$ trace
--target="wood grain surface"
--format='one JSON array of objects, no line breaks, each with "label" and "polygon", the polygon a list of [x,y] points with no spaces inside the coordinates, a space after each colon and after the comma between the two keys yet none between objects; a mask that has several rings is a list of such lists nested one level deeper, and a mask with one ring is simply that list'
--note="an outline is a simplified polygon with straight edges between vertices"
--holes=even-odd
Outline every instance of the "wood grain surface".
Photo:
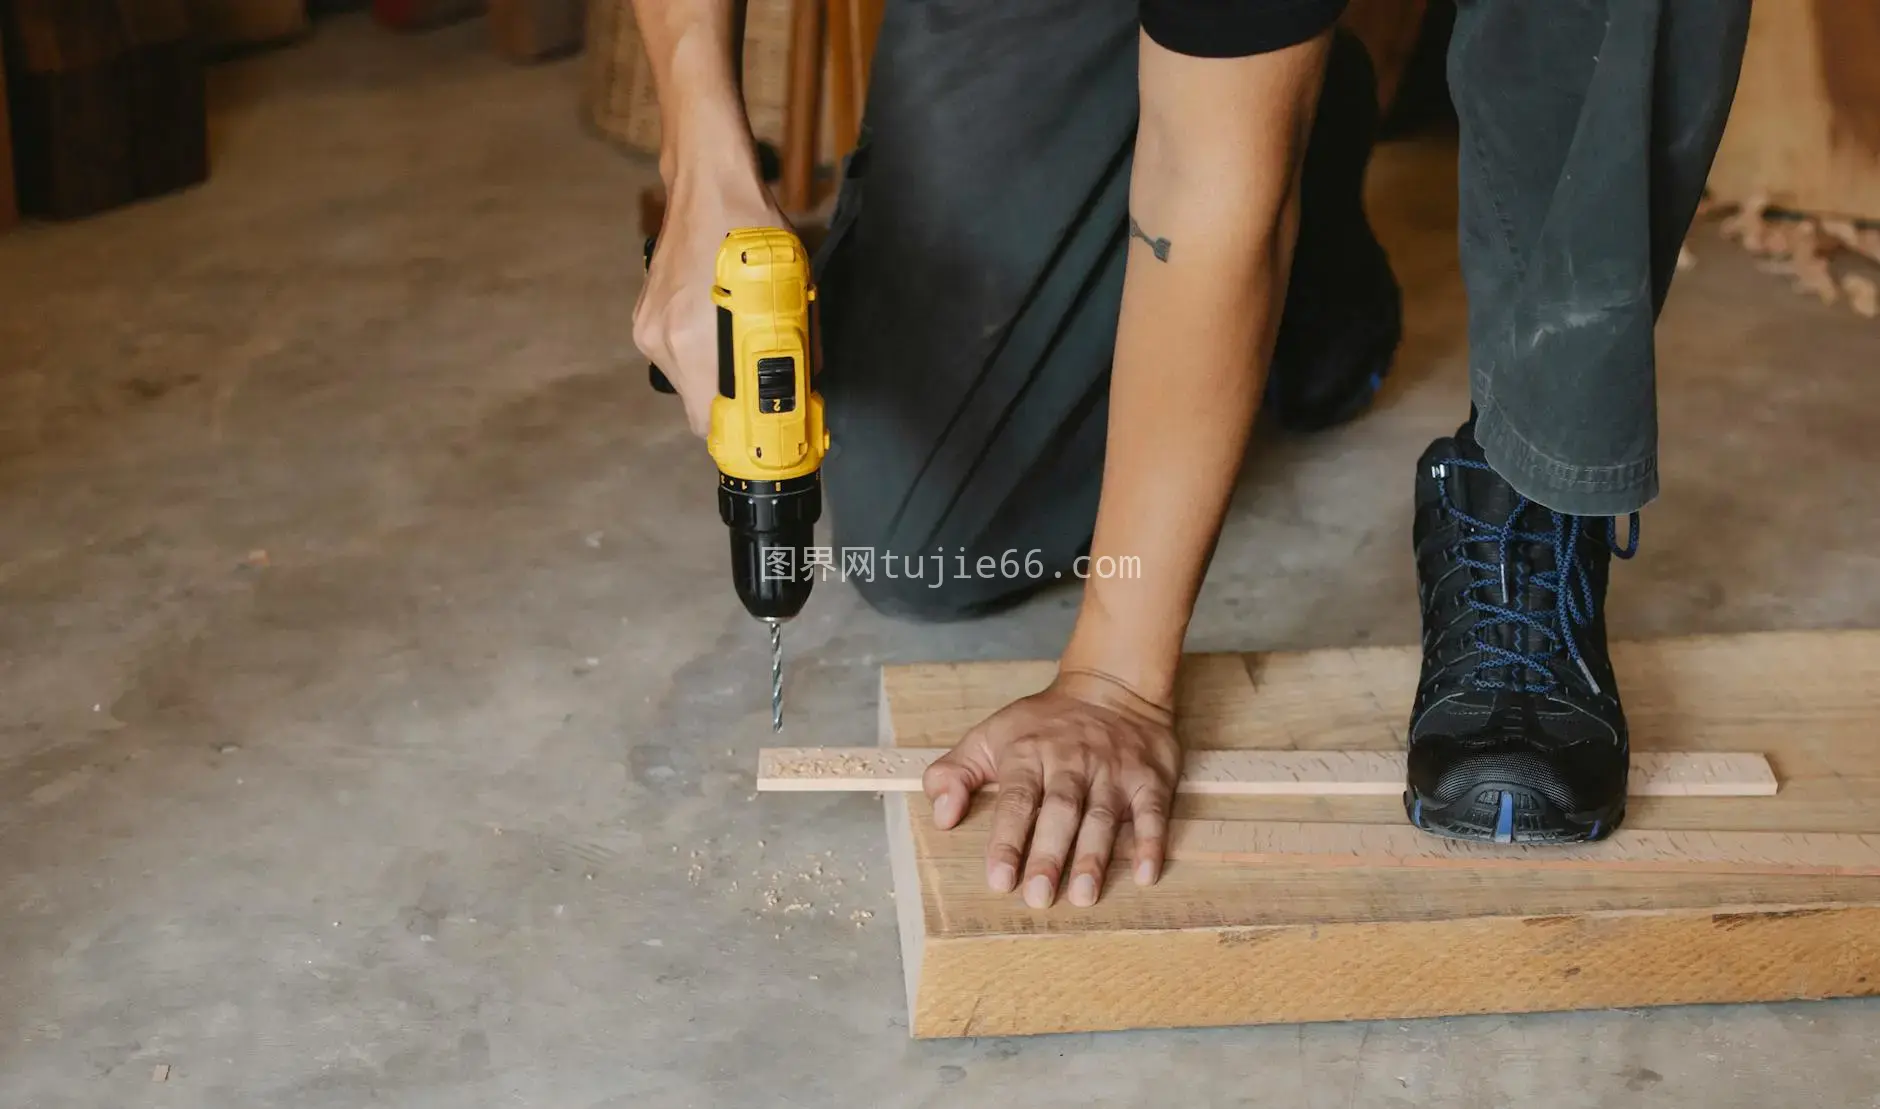
[{"label": "wood grain surface", "polygon": [[[1155,887],[1135,887],[1125,859],[1115,864],[1098,905],[1034,910],[985,886],[983,804],[954,832],[937,832],[924,795],[893,791],[888,822],[913,1036],[988,1035],[1880,994],[1880,878],[1847,873],[1757,873],[1754,864],[1681,874],[1638,867],[1323,864],[1288,855],[1261,862],[1176,858]],[[1637,797],[1623,834],[1770,832],[1798,843],[1819,835],[1880,836],[1880,634],[1862,630],[1690,638],[1614,645],[1636,752],[1764,752],[1782,788],[1772,797]],[[1188,747],[1316,751],[1384,749],[1399,741],[1418,671],[1414,649],[1373,648],[1281,654],[1191,656],[1177,695]],[[1048,683],[1051,664],[1026,662],[911,666],[883,670],[883,745],[943,747],[993,710]],[[1404,825],[1397,797],[1181,796],[1174,811],[1189,835],[1211,821],[1368,825],[1387,838]]]}]

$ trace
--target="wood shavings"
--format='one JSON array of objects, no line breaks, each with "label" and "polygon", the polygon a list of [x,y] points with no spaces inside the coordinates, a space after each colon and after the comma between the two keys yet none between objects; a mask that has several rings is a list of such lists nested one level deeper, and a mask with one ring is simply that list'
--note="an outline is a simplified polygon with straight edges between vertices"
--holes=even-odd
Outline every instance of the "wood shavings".
[{"label": "wood shavings", "polygon": [[1693,222],[1704,222],[1710,219],[1726,215],[1736,210],[1736,205],[1720,201],[1707,192],[1700,199],[1696,210],[1693,216]]},{"label": "wood shavings", "polygon": [[1880,266],[1880,228],[1857,228],[1852,221],[1831,219],[1821,221],[1820,228],[1823,233],[1843,248],[1864,257],[1875,264]]},{"label": "wood shavings", "polygon": [[1841,287],[1850,305],[1859,315],[1869,319],[1880,317],[1880,284],[1871,278],[1857,274],[1847,274],[1842,276]]},{"label": "wood shavings", "polygon": [[1764,241],[1768,203],[1766,196],[1759,194],[1746,201],[1731,215],[1723,221],[1719,231],[1726,237],[1739,242],[1754,255],[1766,253]]},{"label": "wood shavings", "polygon": [[[771,873],[767,883],[753,882],[750,887],[758,892],[762,907],[756,910],[760,918],[801,915],[814,920],[832,922],[845,918],[854,921],[866,920],[873,915],[867,910],[856,910],[843,902],[848,879],[845,862],[837,860],[833,851],[825,851],[818,855],[807,856],[788,869]],[[866,879],[865,871],[858,866],[857,878]],[[730,891],[735,892],[738,886],[734,883]]]},{"label": "wood shavings", "polygon": [[778,776],[791,777],[813,777],[834,774],[857,774],[865,772],[870,769],[870,763],[860,759],[840,759],[838,760],[817,760],[789,767],[780,772]]},{"label": "wood shavings", "polygon": [[1813,294],[1829,306],[1839,300],[1839,287],[1834,278],[1823,250],[1816,223],[1809,220],[1802,220],[1794,225],[1790,238],[1789,259],[1799,289]]},{"label": "wood shavings", "polygon": [[[1760,258],[1758,270],[1790,278],[1796,291],[1814,296],[1829,307],[1844,301],[1859,315],[1870,319],[1880,315],[1875,279],[1862,273],[1837,272],[1832,259],[1843,252],[1855,266],[1864,261],[1880,262],[1880,230],[1859,228],[1849,220],[1771,217],[1767,196],[1758,195],[1744,202],[1736,212],[1721,223],[1720,232]],[[1681,253],[1679,269],[1687,268]]]}]

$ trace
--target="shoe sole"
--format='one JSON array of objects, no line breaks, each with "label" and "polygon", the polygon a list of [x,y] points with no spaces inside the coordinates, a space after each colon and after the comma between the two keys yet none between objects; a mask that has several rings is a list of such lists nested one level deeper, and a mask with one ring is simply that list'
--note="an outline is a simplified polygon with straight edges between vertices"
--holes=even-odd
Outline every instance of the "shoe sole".
[{"label": "shoe sole", "polygon": [[1421,830],[1450,839],[1511,845],[1554,845],[1593,842],[1607,838],[1623,822],[1625,800],[1591,812],[1569,813],[1559,808],[1539,792],[1514,782],[1481,782],[1464,798],[1445,804],[1421,797],[1413,788],[1404,793],[1405,810],[1411,824]]}]

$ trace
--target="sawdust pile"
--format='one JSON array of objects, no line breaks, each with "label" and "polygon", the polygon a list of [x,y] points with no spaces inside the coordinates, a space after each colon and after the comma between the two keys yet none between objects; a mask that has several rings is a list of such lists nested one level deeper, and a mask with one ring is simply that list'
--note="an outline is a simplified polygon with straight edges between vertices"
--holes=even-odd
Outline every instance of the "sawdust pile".
[{"label": "sawdust pile", "polygon": [[[1816,297],[1828,306],[1844,303],[1853,311],[1869,320],[1880,316],[1880,229],[1858,227],[1853,221],[1777,214],[1766,196],[1755,196],[1739,205],[1716,203],[1707,197],[1697,213],[1697,221],[1720,218],[1719,232],[1762,260],[1758,267],[1766,272],[1789,277],[1798,292]],[[1688,248],[1680,253],[1679,269],[1688,269],[1696,260]]]}]

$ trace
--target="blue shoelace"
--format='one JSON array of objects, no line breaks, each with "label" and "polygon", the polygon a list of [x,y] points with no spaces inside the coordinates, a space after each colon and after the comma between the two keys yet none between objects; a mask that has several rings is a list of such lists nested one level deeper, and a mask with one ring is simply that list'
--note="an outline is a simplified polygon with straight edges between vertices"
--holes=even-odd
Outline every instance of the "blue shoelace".
[{"label": "blue shoelace", "polygon": [[[1461,510],[1450,497],[1447,481],[1440,483],[1445,510],[1464,530],[1458,562],[1475,576],[1467,592],[1468,607],[1481,617],[1471,632],[1480,655],[1469,678],[1478,688],[1547,693],[1559,684],[1551,663],[1563,652],[1571,658],[1596,694],[1602,692],[1579,648],[1574,630],[1587,627],[1595,615],[1592,583],[1578,557],[1587,519],[1549,511],[1552,527],[1547,533],[1518,527],[1532,501],[1519,496],[1503,524],[1492,524]],[[1488,642],[1484,637],[1492,628],[1514,624],[1541,634],[1547,647],[1526,653]],[[1536,572],[1509,557],[1516,544],[1548,544],[1554,552],[1554,570]],[[1629,560],[1639,549],[1639,516],[1632,513],[1627,544],[1619,545],[1616,520],[1605,519],[1605,541],[1615,557]],[[1553,611],[1515,607],[1532,586],[1554,595]],[[1439,463],[1439,478],[1447,477],[1446,467],[1494,472],[1486,463],[1454,457]],[[1498,556],[1493,562],[1469,558],[1469,544],[1495,542]],[[1478,593],[1498,587],[1499,602],[1484,600]],[[1506,670],[1505,679],[1494,676],[1496,670]]]}]

